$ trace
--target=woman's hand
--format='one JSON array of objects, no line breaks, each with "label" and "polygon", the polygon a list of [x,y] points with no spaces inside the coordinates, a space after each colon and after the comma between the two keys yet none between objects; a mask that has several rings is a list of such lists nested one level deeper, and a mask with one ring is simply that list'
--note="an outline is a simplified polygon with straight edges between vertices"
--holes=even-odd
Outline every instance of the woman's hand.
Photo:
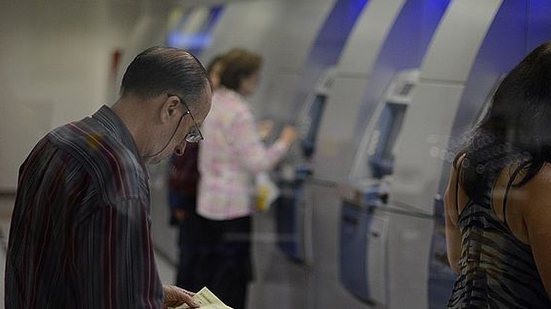
[{"label": "woman's hand", "polygon": [[280,136],[280,140],[289,145],[291,145],[296,139],[298,134],[296,129],[294,127],[290,126],[286,126],[283,130]]},{"label": "woman's hand", "polygon": [[257,126],[260,138],[263,140],[264,140],[269,137],[272,131],[274,124],[275,123],[271,120],[263,120],[258,122]]}]

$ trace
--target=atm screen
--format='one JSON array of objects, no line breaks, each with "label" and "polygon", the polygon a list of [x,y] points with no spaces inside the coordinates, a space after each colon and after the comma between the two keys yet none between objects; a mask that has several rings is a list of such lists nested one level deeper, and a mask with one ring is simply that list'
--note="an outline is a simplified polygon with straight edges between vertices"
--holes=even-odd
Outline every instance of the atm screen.
[{"label": "atm screen", "polygon": [[401,104],[396,104],[391,102],[387,102],[378,121],[377,126],[372,135],[368,150],[368,160],[367,164],[372,172],[372,177],[377,178],[381,178],[392,173],[394,162],[396,145],[403,122],[407,107],[407,105]]},{"label": "atm screen", "polygon": [[312,103],[305,117],[299,124],[301,144],[301,147],[304,157],[309,158],[312,156],[315,150],[315,146],[317,134],[323,113],[327,97],[325,95],[317,94],[314,98]]}]

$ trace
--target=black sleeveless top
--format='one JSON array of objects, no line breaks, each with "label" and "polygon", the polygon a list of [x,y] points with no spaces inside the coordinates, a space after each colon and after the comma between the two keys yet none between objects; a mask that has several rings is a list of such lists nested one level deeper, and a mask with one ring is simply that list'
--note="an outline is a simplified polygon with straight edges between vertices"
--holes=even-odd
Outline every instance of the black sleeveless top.
[{"label": "black sleeveless top", "polygon": [[[551,308],[551,302],[548,297],[539,274],[532,254],[531,247],[523,243],[515,237],[506,222],[502,222],[497,216],[491,206],[491,188],[489,188],[482,203],[475,203],[471,199],[459,215],[458,222],[462,238],[461,246],[462,250],[459,263],[460,271],[448,304],[448,308]],[[516,171],[509,182],[505,194],[503,211],[506,212],[506,200],[507,194],[518,171]],[[456,204],[457,200],[458,185],[456,189]],[[459,171],[457,185],[459,183]]]}]

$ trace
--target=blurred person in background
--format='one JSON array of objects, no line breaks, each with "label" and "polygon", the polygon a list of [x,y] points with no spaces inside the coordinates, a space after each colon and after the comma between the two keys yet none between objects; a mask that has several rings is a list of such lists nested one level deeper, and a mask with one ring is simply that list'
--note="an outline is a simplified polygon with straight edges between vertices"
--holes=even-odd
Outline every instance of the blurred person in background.
[{"label": "blurred person in background", "polygon": [[205,69],[193,55],[181,49],[157,47],[148,49],[137,56],[127,68],[121,84],[121,96],[112,108],[103,105],[93,116],[56,128],[39,141],[20,168],[16,200],[10,228],[5,275],[5,307],[10,308],[161,308],[186,304],[197,308],[191,297],[193,293],[174,286],[162,285],[157,271],[150,232],[150,197],[148,173],[145,164],[156,163],[173,153],[182,154],[187,143],[197,143],[202,137],[199,126],[209,112],[212,92]]},{"label": "blurred person in background", "polygon": [[236,49],[229,52],[224,56],[222,72],[220,76],[221,87],[214,92],[211,113],[203,125],[205,140],[200,149],[199,168],[201,175],[197,211],[204,219],[206,223],[203,247],[205,253],[203,273],[206,285],[226,303],[236,309],[244,309],[246,305],[248,283],[252,278],[252,265],[250,248],[251,216],[254,212],[254,202],[252,198],[255,189],[253,181],[255,175],[270,170],[286,153],[296,137],[296,130],[291,127],[284,128],[278,140],[268,148],[263,145],[250,108],[245,100],[256,91],[259,81],[259,76],[262,60],[259,55],[242,49]]},{"label": "blurred person in background", "polygon": [[470,141],[454,160],[445,196],[446,235],[448,259],[451,267],[458,275],[448,304],[448,308],[551,308],[551,195],[549,190],[551,181],[551,43],[546,43],[535,49],[506,76],[498,87],[486,116],[476,128]]},{"label": "blurred person in background", "polygon": [[[170,158],[168,169],[168,198],[171,211],[170,218],[170,224],[179,227],[178,245],[179,249],[179,258],[177,270],[176,285],[180,287],[184,287],[191,290],[200,290],[205,284],[201,279],[201,270],[198,266],[202,257],[195,244],[201,240],[202,230],[202,217],[198,216],[196,212],[196,205],[197,189],[200,175],[198,169],[198,161],[199,147],[200,143],[188,144],[182,156],[174,155]],[[214,90],[218,88],[220,81],[220,72],[222,68],[222,60],[223,56],[221,55],[214,57],[207,67],[207,72]]]}]

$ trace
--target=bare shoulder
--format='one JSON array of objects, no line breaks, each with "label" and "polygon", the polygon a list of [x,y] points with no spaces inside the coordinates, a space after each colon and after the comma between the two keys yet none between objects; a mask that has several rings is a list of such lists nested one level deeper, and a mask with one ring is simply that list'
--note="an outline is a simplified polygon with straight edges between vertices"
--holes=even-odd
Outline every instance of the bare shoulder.
[{"label": "bare shoulder", "polygon": [[529,225],[543,225],[548,226],[548,223],[551,218],[551,164],[545,163],[541,169],[530,181],[520,188],[520,194],[521,199],[519,204],[523,219],[528,228],[534,228]]},{"label": "bare shoulder", "polygon": [[539,172],[535,178],[536,178],[544,185],[551,185],[551,164],[549,163],[544,163],[544,164]]},{"label": "bare shoulder", "polygon": [[537,174],[524,186],[527,192],[529,200],[545,198],[550,205],[551,203],[551,164],[545,163]]},{"label": "bare shoulder", "polygon": [[457,183],[459,179],[458,175],[459,171],[457,167],[461,165],[465,157],[465,154],[462,154],[454,163],[456,164],[451,164],[450,169],[448,183],[444,196],[444,206],[446,211],[446,215],[450,220],[450,222],[457,222],[458,216],[458,205],[463,205],[465,198],[465,193],[462,188],[461,183]]},{"label": "bare shoulder", "polygon": [[463,163],[464,159],[465,161],[466,154],[462,154],[451,163],[453,164],[450,164],[449,181],[447,182],[450,184],[454,184],[455,186],[456,180],[458,175],[457,174],[459,171],[460,167]]}]

